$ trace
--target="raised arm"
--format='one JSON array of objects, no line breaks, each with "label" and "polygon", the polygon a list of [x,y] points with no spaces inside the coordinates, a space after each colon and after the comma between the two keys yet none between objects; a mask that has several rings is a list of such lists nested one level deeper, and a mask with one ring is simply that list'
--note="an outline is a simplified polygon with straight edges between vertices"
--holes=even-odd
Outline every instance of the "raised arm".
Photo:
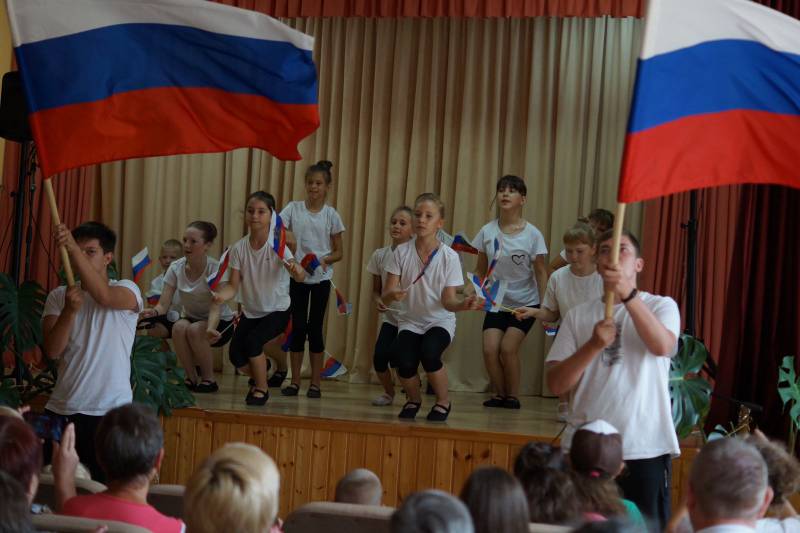
[{"label": "raised arm", "polygon": [[61,356],[68,343],[70,332],[75,320],[75,318],[82,304],[82,292],[79,287],[75,286],[66,288],[65,303],[64,307],[59,315],[49,315],[44,317],[42,321],[43,339],[44,339],[43,348],[46,356],[52,359],[56,359]]}]

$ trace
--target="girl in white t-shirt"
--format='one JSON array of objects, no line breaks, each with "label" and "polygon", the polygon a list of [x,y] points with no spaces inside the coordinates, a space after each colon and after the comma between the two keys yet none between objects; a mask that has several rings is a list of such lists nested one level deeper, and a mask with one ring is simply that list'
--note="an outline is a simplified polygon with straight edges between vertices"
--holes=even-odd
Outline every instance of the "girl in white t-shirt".
[{"label": "girl in white t-shirt", "polygon": [[238,369],[248,368],[251,379],[251,386],[245,400],[247,405],[263,405],[268,401],[267,360],[263,352],[264,344],[279,341],[285,330],[290,317],[289,276],[301,282],[305,277],[305,272],[287,247],[282,259],[273,247],[273,237],[270,233],[272,214],[275,209],[275,201],[272,195],[263,191],[256,191],[248,197],[245,212],[249,233],[231,246],[229,267],[218,290],[214,296],[214,302],[220,304],[238,295],[242,308],[242,315],[233,335],[229,351],[230,362]]},{"label": "girl in white t-shirt", "polygon": [[442,227],[444,219],[444,205],[438,197],[431,193],[424,193],[416,199],[414,211],[416,239],[397,246],[386,266],[387,277],[382,296],[383,303],[388,306],[395,302],[405,300],[405,312],[398,317],[398,335],[391,348],[391,362],[409,399],[399,414],[399,418],[414,419],[421,406],[421,394],[417,368],[421,363],[436,396],[436,402],[426,418],[432,421],[445,421],[451,409],[448,393],[448,381],[441,355],[452,341],[456,328],[455,311],[477,310],[483,307],[483,300],[473,295],[461,300],[455,290],[464,284],[459,255],[437,239],[437,231]]},{"label": "girl in white t-shirt", "polygon": [[[541,308],[521,307],[515,313],[520,320],[536,318],[543,322],[555,323],[575,306],[595,298],[602,298],[603,284],[602,278],[597,271],[595,258],[596,250],[595,234],[590,226],[579,223],[565,233],[563,239],[568,265],[555,271],[549,279]],[[558,415],[559,420],[566,421],[569,409],[568,394],[559,396]]]},{"label": "girl in white t-shirt", "polygon": [[292,306],[292,336],[290,345],[291,355],[292,383],[281,391],[284,396],[296,396],[299,392],[301,380],[300,376],[306,341],[308,339],[311,368],[311,384],[307,392],[308,398],[321,398],[321,372],[325,348],[323,336],[323,323],[329,297],[333,272],[331,265],[341,260],[343,255],[342,234],[345,229],[341,218],[334,208],[324,203],[332,180],[331,172],[332,162],[320,161],[308,168],[305,177],[306,200],[289,202],[280,214],[296,245],[296,256],[300,261],[309,254],[315,254],[321,265],[302,282],[292,281],[290,287]]},{"label": "girl in white t-shirt", "polygon": [[[507,175],[498,180],[495,197],[499,207],[499,217],[483,226],[472,243],[479,250],[476,274],[484,278],[492,261],[498,258],[490,278],[506,281],[506,289],[501,304],[507,308],[539,305],[547,282],[546,244],[540,231],[522,217],[522,209],[526,201],[526,184],[519,176]],[[487,407],[521,408],[518,396],[520,376],[519,348],[535,319],[528,317],[520,319],[510,312],[504,310],[497,312],[487,312],[483,324],[483,352],[494,395],[482,404]],[[500,243],[499,251],[495,253],[495,240]]]},{"label": "girl in white t-shirt", "polygon": [[[228,328],[233,319],[233,313],[226,305],[221,308],[217,331],[223,333],[210,342],[206,334],[212,295],[206,279],[218,270],[218,262],[206,254],[218,234],[214,224],[204,221],[195,221],[188,225],[183,236],[183,257],[172,262],[167,270],[158,304],[152,309],[145,310],[141,316],[145,318],[166,314],[178,294],[184,316],[172,326],[172,338],[177,357],[186,372],[186,386],[195,392],[204,393],[215,392],[219,389],[214,377],[211,347],[223,346],[229,341],[233,333],[232,328]],[[200,376],[196,373],[199,366]]]},{"label": "girl in white t-shirt", "polygon": [[373,400],[372,405],[383,406],[392,404],[395,392],[389,367],[391,354],[391,346],[398,335],[398,320],[399,314],[385,305],[382,299],[382,294],[388,274],[386,266],[393,258],[393,252],[398,246],[411,240],[413,233],[413,228],[412,224],[413,212],[409,206],[402,206],[395,209],[390,218],[390,234],[392,238],[392,245],[375,250],[368,263],[367,270],[373,277],[373,297],[378,311],[382,316],[382,325],[375,345],[373,363],[376,374],[384,388],[384,393]]}]

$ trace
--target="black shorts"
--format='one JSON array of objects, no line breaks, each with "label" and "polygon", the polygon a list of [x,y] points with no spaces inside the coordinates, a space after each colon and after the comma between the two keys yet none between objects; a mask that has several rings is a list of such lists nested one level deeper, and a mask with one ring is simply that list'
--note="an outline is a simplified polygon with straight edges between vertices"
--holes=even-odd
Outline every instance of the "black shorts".
[{"label": "black shorts", "polygon": [[[215,343],[210,346],[213,347],[222,347],[230,341],[234,333],[234,327],[228,327],[232,324],[232,320],[222,320],[221,318],[215,331],[222,333],[220,339]],[[196,319],[188,317],[182,318],[191,323],[195,323],[203,321],[207,321],[207,319]],[[171,334],[171,327],[170,332]]]},{"label": "black shorts", "polygon": [[291,314],[289,309],[282,311],[276,311],[259,318],[248,318],[242,314],[238,325],[235,329],[229,350],[229,359],[236,368],[241,368],[247,365],[250,358],[259,357],[263,352],[263,345],[282,335],[285,330]]},{"label": "black shorts", "polygon": [[404,379],[409,379],[417,375],[419,365],[421,364],[426,373],[438,372],[443,366],[442,355],[451,342],[450,334],[443,328],[436,326],[422,334],[406,330],[400,331],[391,348],[392,353],[391,366],[396,369],[399,376]]},{"label": "black shorts", "polygon": [[[511,312],[501,311],[499,312],[486,312],[483,324],[483,330],[492,329],[498,329],[505,332],[509,327],[513,327],[522,331],[527,334],[535,322],[535,318],[531,317],[521,321],[514,317]],[[539,305],[529,307],[539,308]]]}]

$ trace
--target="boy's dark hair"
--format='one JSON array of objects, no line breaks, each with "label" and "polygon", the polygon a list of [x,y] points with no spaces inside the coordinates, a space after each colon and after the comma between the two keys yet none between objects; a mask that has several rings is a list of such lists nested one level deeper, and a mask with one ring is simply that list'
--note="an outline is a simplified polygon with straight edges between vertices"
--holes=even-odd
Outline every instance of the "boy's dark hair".
[{"label": "boy's dark hair", "polygon": [[514,175],[504,175],[498,180],[496,188],[497,193],[504,188],[508,188],[519,193],[523,196],[527,196],[527,188],[525,182],[521,177]]},{"label": "boy's dark hair", "polygon": [[330,184],[332,181],[331,168],[333,167],[333,163],[326,160],[322,160],[310,166],[306,172],[305,177],[308,178],[314,174],[318,172],[323,174],[326,184]]},{"label": "boy's dark hair", "polygon": [[116,243],[116,234],[109,227],[102,223],[94,221],[88,221],[78,226],[72,230],[72,236],[76,242],[86,241],[93,239],[97,239],[104,253],[113,253]]},{"label": "boy's dark hair", "polygon": [[[640,242],[633,233],[626,229],[622,229],[621,235],[628,238],[635,249],[637,258],[641,256],[641,251]],[[605,242],[613,238],[613,229],[609,229],[598,236],[597,241],[598,248]]]},{"label": "boy's dark hair", "polygon": [[31,522],[31,515],[30,508],[27,497],[27,489],[22,486],[12,475],[4,471],[0,470],[0,503],[0,533],[32,533],[36,531]]},{"label": "boy's dark hair", "polygon": [[252,192],[247,199],[247,204],[252,199],[257,199],[259,200],[269,207],[272,211],[276,210],[276,201],[273,195],[269,193],[262,190]]},{"label": "boy's dark hair", "polygon": [[603,208],[598,208],[591,211],[586,218],[587,222],[594,222],[597,227],[598,232],[605,231],[613,227],[615,217],[613,213]]},{"label": "boy's dark hair", "polygon": [[109,482],[133,482],[140,478],[147,479],[155,465],[159,454],[163,446],[163,433],[158,418],[152,410],[144,405],[132,403],[115,408],[108,412],[100,422],[95,438],[95,447],[98,462],[105,473]]},{"label": "boy's dark hair", "polygon": [[504,532],[509,533],[527,533],[529,529],[529,507],[526,495],[517,479],[506,471],[496,467],[483,467],[477,469],[469,476],[460,493],[460,498],[467,506],[472,517],[476,533]]},{"label": "boy's dark hair", "polygon": [[204,241],[210,243],[214,241],[217,235],[217,228],[213,223],[205,221],[192,221],[188,226],[188,227],[196,229],[202,232]]}]

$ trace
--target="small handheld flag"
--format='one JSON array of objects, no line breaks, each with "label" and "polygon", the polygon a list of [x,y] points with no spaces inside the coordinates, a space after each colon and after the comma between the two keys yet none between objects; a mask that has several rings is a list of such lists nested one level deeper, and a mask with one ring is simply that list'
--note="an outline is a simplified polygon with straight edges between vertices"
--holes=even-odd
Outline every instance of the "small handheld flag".
[{"label": "small handheld flag", "polygon": [[147,303],[150,305],[157,305],[160,299],[160,294],[156,293],[152,293],[154,294],[149,294],[147,297]]},{"label": "small handheld flag", "polygon": [[284,352],[289,352],[291,347],[292,335],[293,326],[292,325],[292,320],[291,315],[284,331],[284,337],[285,335],[284,341],[281,346],[281,350]]},{"label": "small handheld flag", "polygon": [[496,312],[503,310],[513,313],[514,310],[501,304],[506,288],[506,284],[505,280],[497,280],[489,286],[485,280],[481,280],[477,274],[471,273],[466,273],[472,284],[477,296],[482,297],[485,301],[484,310],[488,312]]},{"label": "small handheld flag", "polygon": [[476,255],[479,253],[479,250],[473,246],[471,244],[461,233],[457,233],[454,238],[451,246],[455,251]]},{"label": "small handheld flag", "polygon": [[132,257],[133,278],[135,283],[139,282],[145,268],[151,264],[148,247],[146,247]]},{"label": "small handheld flag", "polygon": [[280,216],[274,209],[272,212],[271,226],[272,244],[272,249],[280,259],[285,261],[286,239],[286,229]]},{"label": "small handheld flag", "polygon": [[343,294],[335,285],[331,279],[331,284],[334,289],[336,298],[337,314],[345,316],[352,314],[352,304],[348,302],[346,298]]},{"label": "small handheld flag", "polygon": [[313,275],[316,269],[317,268],[322,266],[317,256],[313,252],[305,255],[301,261],[301,265],[306,271],[309,275]]},{"label": "small handheld flag", "polygon": [[330,379],[335,378],[344,374],[347,372],[347,368],[339,361],[326,351],[328,357],[323,366],[321,373],[322,378]]},{"label": "small handheld flag", "polygon": [[431,252],[425,262],[422,269],[415,279],[412,281],[411,285],[417,283],[424,275],[429,266],[432,262],[439,250],[439,246],[433,250]]},{"label": "small handheld flag", "polygon": [[500,256],[500,248],[501,248],[499,239],[497,237],[494,239],[493,246],[494,250],[493,257],[489,265],[485,276],[482,281],[482,285],[484,284],[491,278]]},{"label": "small handheld flag", "polygon": [[221,257],[218,266],[217,271],[209,276],[207,279],[209,289],[212,291],[216,290],[224,275],[227,270],[229,262],[229,248],[226,248]]}]

